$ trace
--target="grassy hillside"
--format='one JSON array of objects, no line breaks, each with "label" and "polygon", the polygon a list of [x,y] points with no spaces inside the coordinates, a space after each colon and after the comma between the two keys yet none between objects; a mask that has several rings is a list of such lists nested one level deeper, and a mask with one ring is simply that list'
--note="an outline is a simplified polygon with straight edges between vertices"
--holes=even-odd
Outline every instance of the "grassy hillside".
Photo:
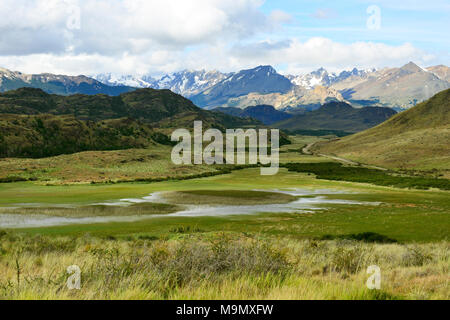
[{"label": "grassy hillside", "polygon": [[364,163],[369,163],[392,168],[400,168],[421,170],[442,169],[446,171],[445,176],[450,170],[450,90],[444,90],[427,101],[409,110],[399,114],[382,124],[376,127],[352,136],[347,137],[340,140],[322,144],[317,146],[317,151],[328,154],[333,154]]},{"label": "grassy hillside", "polygon": [[36,158],[94,150],[114,150],[146,147],[157,142],[168,142],[167,138],[149,127],[134,120],[124,118],[97,122],[80,120],[70,116],[56,116],[47,114],[32,116],[4,114],[0,120],[0,157],[25,157]]},{"label": "grassy hillside", "polygon": [[197,107],[190,101],[168,90],[142,89],[115,97],[104,95],[78,95],[66,96],[50,95],[39,89],[31,88],[22,88],[17,90],[0,94],[0,157],[28,157],[37,158],[93,150],[115,150],[133,148],[144,148],[153,143],[169,143],[169,138],[163,134],[169,134],[176,128],[192,128],[194,120],[203,120],[205,128],[212,127],[224,130],[228,128],[261,125],[257,121],[250,119],[243,119],[220,113],[203,110]]},{"label": "grassy hillside", "polygon": [[[160,121],[168,121],[172,118],[177,119],[178,125],[181,118],[194,116],[199,119],[203,119],[220,129],[231,126],[237,127],[249,124],[256,124],[254,120],[237,118],[200,109],[189,100],[168,90],[141,89],[114,97],[102,94],[96,95],[84,95],[80,94],[69,96],[50,95],[39,89],[29,88],[15,90],[0,94],[0,113],[35,115],[36,114],[47,113],[55,115],[72,115],[78,119],[95,121],[128,117],[150,124],[154,127],[158,127]],[[190,122],[189,127],[194,123]]]},{"label": "grassy hillside", "polygon": [[377,125],[388,119],[396,113],[390,108],[368,107],[357,109],[346,103],[342,102],[331,102],[324,105],[318,110],[295,116],[289,119],[276,123],[275,126],[292,131],[301,130],[337,130],[349,132],[359,132]]}]

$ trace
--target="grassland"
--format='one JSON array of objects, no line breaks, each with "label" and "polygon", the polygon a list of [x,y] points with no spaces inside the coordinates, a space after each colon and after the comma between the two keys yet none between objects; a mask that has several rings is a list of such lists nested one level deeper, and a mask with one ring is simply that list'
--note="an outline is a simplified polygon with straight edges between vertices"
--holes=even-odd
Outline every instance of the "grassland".
[{"label": "grassland", "polygon": [[151,179],[171,178],[202,174],[217,171],[213,166],[174,166],[170,160],[170,154],[171,146],[153,145],[145,149],[136,149],[113,151],[92,151],[39,159],[20,159],[14,158],[0,159],[0,180],[7,181],[20,181],[27,180],[34,181],[44,184],[82,184],[127,181]]},{"label": "grassland", "polygon": [[71,217],[75,218],[94,217],[129,216],[152,215],[161,215],[175,212],[180,209],[180,208],[175,205],[159,203],[140,203],[127,206],[93,205],[67,208],[61,207],[33,207],[11,208],[0,208],[0,214],[36,215],[45,215],[53,217]]},{"label": "grassland", "polygon": [[0,204],[4,207],[13,206],[18,203],[38,203],[45,207],[60,204],[91,205],[92,203],[125,198],[139,198],[158,191],[193,191],[214,190],[218,192],[237,190],[243,193],[256,189],[294,188],[299,187],[311,190],[320,189],[330,189],[348,192],[347,194],[331,195],[327,197],[359,201],[382,202],[380,206],[354,205],[324,205],[323,210],[312,214],[284,214],[276,213],[247,216],[182,218],[184,217],[158,218],[132,223],[110,223],[91,225],[77,225],[20,230],[27,234],[69,235],[78,236],[89,234],[101,237],[116,236],[123,237],[141,235],[164,237],[171,234],[170,230],[181,226],[200,229],[206,232],[216,232],[220,231],[261,233],[305,239],[318,238],[328,235],[334,236],[367,232],[375,232],[403,242],[424,242],[448,240],[450,201],[447,191],[434,191],[399,189],[350,182],[319,180],[312,175],[290,172],[283,168],[277,176],[265,177],[259,175],[259,168],[236,171],[230,174],[195,180],[171,181],[150,184],[140,183],[92,185],[55,186],[45,187],[30,183],[0,184]]},{"label": "grassland", "polygon": [[289,195],[272,192],[231,190],[196,190],[192,191],[186,191],[165,193],[164,197],[174,203],[199,205],[203,204],[210,205],[250,205],[273,204],[289,203],[297,199],[296,197]]},{"label": "grassland", "polygon": [[[334,299],[449,299],[449,243],[402,245],[394,244],[386,245],[359,243],[347,241],[298,241],[263,237],[256,235],[238,235],[227,233],[199,235],[182,235],[172,240],[156,240],[147,236],[120,242],[112,238],[104,240],[87,236],[79,238],[62,237],[58,238],[44,236],[28,237],[3,232],[1,245],[2,257],[0,261],[0,296],[4,299]],[[365,284],[368,278],[366,270],[369,265],[378,265],[381,269],[382,279],[381,290],[368,290]],[[81,290],[68,290],[66,286],[67,277],[66,268],[76,263],[81,269]]]},{"label": "grassland", "polygon": [[[0,182],[9,182],[32,181],[46,185],[56,185],[125,182],[180,178],[218,173],[223,170],[223,166],[191,165],[178,166],[173,164],[170,158],[172,146],[153,144],[144,149],[135,149],[111,151],[89,151],[66,155],[38,159],[20,158],[0,158]],[[327,160],[320,157],[302,157],[301,149],[308,143],[312,141],[323,141],[323,139],[314,137],[302,137],[293,137],[293,144],[282,146],[280,150],[280,162],[322,162]]]},{"label": "grassland", "polygon": [[[250,168],[210,177],[186,180],[171,180],[149,183],[142,182],[91,184],[92,178],[107,182],[112,179],[130,179],[142,177],[168,176],[174,173],[188,175],[197,170],[216,170],[202,167],[173,168],[167,165],[158,171],[151,166],[165,165],[165,150],[148,149],[118,152],[86,153],[39,160],[21,160],[24,167],[41,163],[42,167],[54,160],[54,171],[43,172],[35,182],[0,183],[0,207],[15,207],[19,204],[35,204],[38,208],[8,209],[20,214],[32,213],[76,217],[139,214],[152,216],[137,222],[124,222],[0,230],[0,298],[9,299],[450,299],[449,259],[450,201],[449,192],[435,189],[423,190],[374,185],[369,183],[319,179],[313,173],[290,171],[283,167],[277,176],[261,176],[259,168]],[[361,205],[341,204],[320,204],[320,210],[304,214],[274,212],[257,214],[202,217],[179,217],[165,215],[177,210],[176,204],[141,204],[125,208],[96,206],[92,204],[126,198],[141,198],[155,192],[166,192],[194,204],[214,203],[219,204],[282,203],[293,199],[255,190],[291,189],[332,190],[337,193],[328,193],[326,198],[359,201]],[[316,141],[313,137],[296,137],[291,146],[282,146],[282,163],[324,163],[330,160],[315,156],[302,154],[303,147]],[[372,291],[365,287],[367,267],[374,264],[381,266],[383,289]],[[82,290],[70,292],[66,287],[67,267],[74,264],[80,266],[82,273]],[[57,204],[73,205],[75,209],[54,209]],[[0,165],[9,164],[8,170],[13,171],[14,161],[9,159]],[[381,202],[376,207],[364,202]],[[146,156],[143,161],[129,161]],[[79,173],[76,180],[70,175]]]}]

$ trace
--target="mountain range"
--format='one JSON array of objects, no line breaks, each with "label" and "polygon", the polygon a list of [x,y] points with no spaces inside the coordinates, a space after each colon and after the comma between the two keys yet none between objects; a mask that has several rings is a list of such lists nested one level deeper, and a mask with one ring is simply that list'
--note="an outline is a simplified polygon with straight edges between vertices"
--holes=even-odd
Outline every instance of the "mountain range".
[{"label": "mountain range", "polygon": [[56,75],[47,73],[34,75],[32,74],[26,74],[19,72],[0,68],[0,93],[25,87],[38,88],[52,94],[69,95],[78,93],[91,95],[100,93],[114,96],[135,90],[135,88],[123,85],[111,86],[106,85],[99,81],[82,75],[78,76],[74,76]]},{"label": "mountain range", "polygon": [[444,66],[432,67],[424,69],[411,62],[400,68],[387,68],[361,76],[353,76],[332,85],[331,88],[335,89],[342,93],[343,97],[354,104],[386,106],[400,110],[408,109],[428,99],[437,93],[446,89],[450,88],[450,83],[448,80],[449,68]]},{"label": "mountain range", "polygon": [[111,74],[102,74],[91,78],[84,76],[70,76],[47,74],[32,75],[0,69],[0,92],[26,87],[40,88],[48,93],[63,95],[69,95],[78,93],[91,95],[100,93],[115,96],[141,88],[168,89],[191,100],[199,107],[209,109],[220,107],[234,107],[244,109],[250,106],[272,105],[275,109],[297,114],[316,109],[328,102],[347,102],[355,107],[372,106],[390,107],[398,111],[407,109],[450,87],[450,68],[443,65],[431,67],[424,69],[411,62],[400,68],[392,68],[363,70],[355,69],[335,74],[321,68],[308,74],[295,76],[291,75],[283,76],[270,66],[263,66],[228,74],[217,71],[184,71],[166,75],[158,79],[148,76],[137,77],[131,76],[115,76]]},{"label": "mountain range", "polygon": [[210,88],[225,79],[230,75],[216,71],[209,71],[201,70],[202,71],[187,70],[183,71],[165,75],[159,79],[154,78],[149,75],[139,76],[141,77],[129,75],[116,76],[110,73],[108,74],[101,74],[94,76],[96,80],[110,86],[127,86],[139,88],[168,89],[175,93],[182,95],[185,97],[189,98]]},{"label": "mountain range", "polygon": [[328,87],[336,83],[338,83],[351,77],[364,77],[371,73],[375,72],[376,69],[363,70],[359,70],[355,68],[350,71],[343,71],[339,74],[333,73],[329,73],[325,68],[319,68],[318,70],[310,72],[311,73],[296,76],[292,75],[288,75],[287,78],[290,79],[293,84],[309,89],[313,89],[317,86],[323,86]]},{"label": "mountain range", "polygon": [[429,98],[435,94],[450,87],[450,68],[443,65],[435,66],[424,69],[411,62],[399,68],[370,69],[362,70],[355,68],[348,71],[343,71],[338,74],[329,72],[323,68],[303,75],[289,75],[283,76],[270,66],[260,66],[255,68],[227,74],[216,71],[211,72],[201,71],[185,71],[167,75],[158,80],[146,77],[135,78],[128,76],[121,80],[116,78],[97,76],[97,79],[109,85],[130,85],[159,88],[166,88],[193,100],[195,104],[203,108],[212,109],[218,107],[236,107],[244,109],[249,106],[264,105],[271,105],[280,110],[287,110],[291,112],[299,112],[316,109],[326,102],[335,101],[348,102],[357,107],[370,106],[383,106],[393,108],[398,111],[407,109]]}]

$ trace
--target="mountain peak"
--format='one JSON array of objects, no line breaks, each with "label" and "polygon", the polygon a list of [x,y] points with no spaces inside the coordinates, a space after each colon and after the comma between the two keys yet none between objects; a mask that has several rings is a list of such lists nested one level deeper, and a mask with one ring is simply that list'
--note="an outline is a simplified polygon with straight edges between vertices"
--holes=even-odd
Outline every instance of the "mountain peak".
[{"label": "mountain peak", "polygon": [[332,101],[322,105],[322,106],[319,110],[323,112],[332,113],[336,113],[348,111],[353,111],[354,109],[352,106],[347,103],[343,102],[336,101]]},{"label": "mountain peak", "polygon": [[4,95],[18,97],[47,97],[50,95],[47,93],[39,88],[27,87],[23,87],[15,90],[11,90],[4,93]]},{"label": "mountain peak", "polygon": [[413,73],[416,72],[423,72],[423,69],[413,62],[412,61],[400,68],[400,70],[401,70]]},{"label": "mountain peak", "polygon": [[322,67],[320,68],[315,71],[311,72],[312,75],[321,76],[328,75],[328,71],[324,68]]},{"label": "mountain peak", "polygon": [[276,74],[277,72],[272,66],[268,65],[263,65],[256,67],[257,68],[246,70],[248,71],[252,71],[256,72],[267,73],[268,75],[272,74]]}]

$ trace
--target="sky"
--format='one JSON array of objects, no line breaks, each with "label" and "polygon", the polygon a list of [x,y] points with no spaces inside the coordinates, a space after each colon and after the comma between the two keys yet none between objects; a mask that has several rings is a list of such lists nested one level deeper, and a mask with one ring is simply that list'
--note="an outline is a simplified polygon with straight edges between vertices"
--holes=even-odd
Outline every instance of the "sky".
[{"label": "sky", "polygon": [[54,73],[71,75],[109,73],[120,75],[150,75],[157,76],[186,69],[231,72],[263,65],[271,65],[284,74],[300,74],[324,67],[333,72],[355,68],[372,68],[397,67],[412,61],[423,67],[440,64],[450,65],[450,0],[405,1],[381,0],[348,0],[332,1],[310,0],[80,0],[0,0],[0,67],[26,73]]}]

